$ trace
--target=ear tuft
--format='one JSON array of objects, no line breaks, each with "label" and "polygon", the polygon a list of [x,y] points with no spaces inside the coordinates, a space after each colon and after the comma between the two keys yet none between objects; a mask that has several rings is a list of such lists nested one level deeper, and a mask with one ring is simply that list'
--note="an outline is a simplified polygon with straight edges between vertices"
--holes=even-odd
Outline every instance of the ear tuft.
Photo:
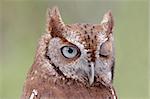
[{"label": "ear tuft", "polygon": [[110,10],[104,15],[102,22],[101,20],[101,24],[105,32],[110,33],[112,33],[114,25],[114,22],[112,14]]},{"label": "ear tuft", "polygon": [[49,17],[52,18],[57,19],[61,19],[60,13],[58,7],[56,6],[51,9],[49,9],[48,13],[49,11]]},{"label": "ear tuft", "polygon": [[51,32],[54,27],[55,29],[58,28],[62,28],[60,27],[64,26],[64,24],[61,17],[59,10],[57,6],[53,7],[52,9],[48,9],[47,12],[47,26],[46,30],[48,33],[52,33]]}]

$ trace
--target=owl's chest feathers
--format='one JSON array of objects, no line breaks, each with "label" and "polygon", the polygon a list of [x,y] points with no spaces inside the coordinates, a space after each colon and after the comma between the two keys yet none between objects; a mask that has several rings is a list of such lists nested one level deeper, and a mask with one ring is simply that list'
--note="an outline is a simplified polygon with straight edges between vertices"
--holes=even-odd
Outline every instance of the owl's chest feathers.
[{"label": "owl's chest feathers", "polygon": [[48,97],[59,99],[112,99],[114,98],[109,98],[107,97],[112,97],[112,93],[110,88],[108,86],[108,88],[100,84],[93,86],[87,86],[84,84],[78,81],[71,79],[64,78],[64,77],[59,75],[54,69],[50,72],[45,69],[47,71],[41,71],[38,67],[38,70],[34,69],[31,70],[34,70],[30,72],[28,77],[26,83],[27,88],[26,89],[28,96],[31,96],[31,92],[32,94],[35,89],[37,91],[37,95],[34,97],[38,97],[35,99],[48,99]]}]

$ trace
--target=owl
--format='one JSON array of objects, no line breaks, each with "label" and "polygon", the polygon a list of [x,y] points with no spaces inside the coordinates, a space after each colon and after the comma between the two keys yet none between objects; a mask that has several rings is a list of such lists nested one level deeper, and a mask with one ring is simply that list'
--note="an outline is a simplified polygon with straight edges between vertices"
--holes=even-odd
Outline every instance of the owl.
[{"label": "owl", "polygon": [[69,24],[65,24],[62,19],[59,11],[57,7],[52,7],[54,8],[48,10],[47,16],[47,20],[46,33],[44,33],[39,41],[34,61],[27,75],[24,85],[22,94],[21,99],[117,99],[116,93],[112,83],[113,83],[113,78],[115,58],[114,53],[114,46],[113,41],[114,43],[113,31],[114,23],[111,11],[108,11],[104,16],[102,20],[99,24],[91,24],[83,23]]}]

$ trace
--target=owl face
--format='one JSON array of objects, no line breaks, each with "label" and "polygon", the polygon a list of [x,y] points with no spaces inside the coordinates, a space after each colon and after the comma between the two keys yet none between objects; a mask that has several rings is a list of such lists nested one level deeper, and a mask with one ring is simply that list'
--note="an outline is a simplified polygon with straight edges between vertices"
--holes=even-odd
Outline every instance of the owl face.
[{"label": "owl face", "polygon": [[54,8],[48,12],[49,17],[48,18],[47,32],[51,34],[52,37],[49,42],[47,51],[46,55],[50,58],[49,59],[55,68],[57,68],[57,71],[61,72],[61,74],[67,78],[69,78],[77,80],[85,84],[92,85],[96,83],[101,83],[106,85],[111,83],[113,75],[112,71],[113,71],[114,58],[113,47],[113,37],[112,32],[113,22],[111,13],[109,12],[105,14],[103,19],[101,23],[99,24],[79,24],[65,25],[62,20],[59,12],[57,8]]}]

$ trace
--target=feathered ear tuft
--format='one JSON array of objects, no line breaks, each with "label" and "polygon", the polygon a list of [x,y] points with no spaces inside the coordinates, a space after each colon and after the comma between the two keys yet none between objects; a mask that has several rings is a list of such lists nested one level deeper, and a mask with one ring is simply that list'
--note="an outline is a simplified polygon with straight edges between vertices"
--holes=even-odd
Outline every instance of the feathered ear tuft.
[{"label": "feathered ear tuft", "polygon": [[102,27],[105,32],[109,34],[113,32],[114,22],[113,17],[111,11],[108,11],[104,16],[102,21],[101,22]]},{"label": "feathered ear tuft", "polygon": [[62,20],[58,7],[54,6],[56,7],[51,8],[53,9],[48,9],[47,14],[47,26],[46,30],[48,33],[52,33],[54,29],[55,30],[58,30],[64,27],[65,25],[63,21]]}]

